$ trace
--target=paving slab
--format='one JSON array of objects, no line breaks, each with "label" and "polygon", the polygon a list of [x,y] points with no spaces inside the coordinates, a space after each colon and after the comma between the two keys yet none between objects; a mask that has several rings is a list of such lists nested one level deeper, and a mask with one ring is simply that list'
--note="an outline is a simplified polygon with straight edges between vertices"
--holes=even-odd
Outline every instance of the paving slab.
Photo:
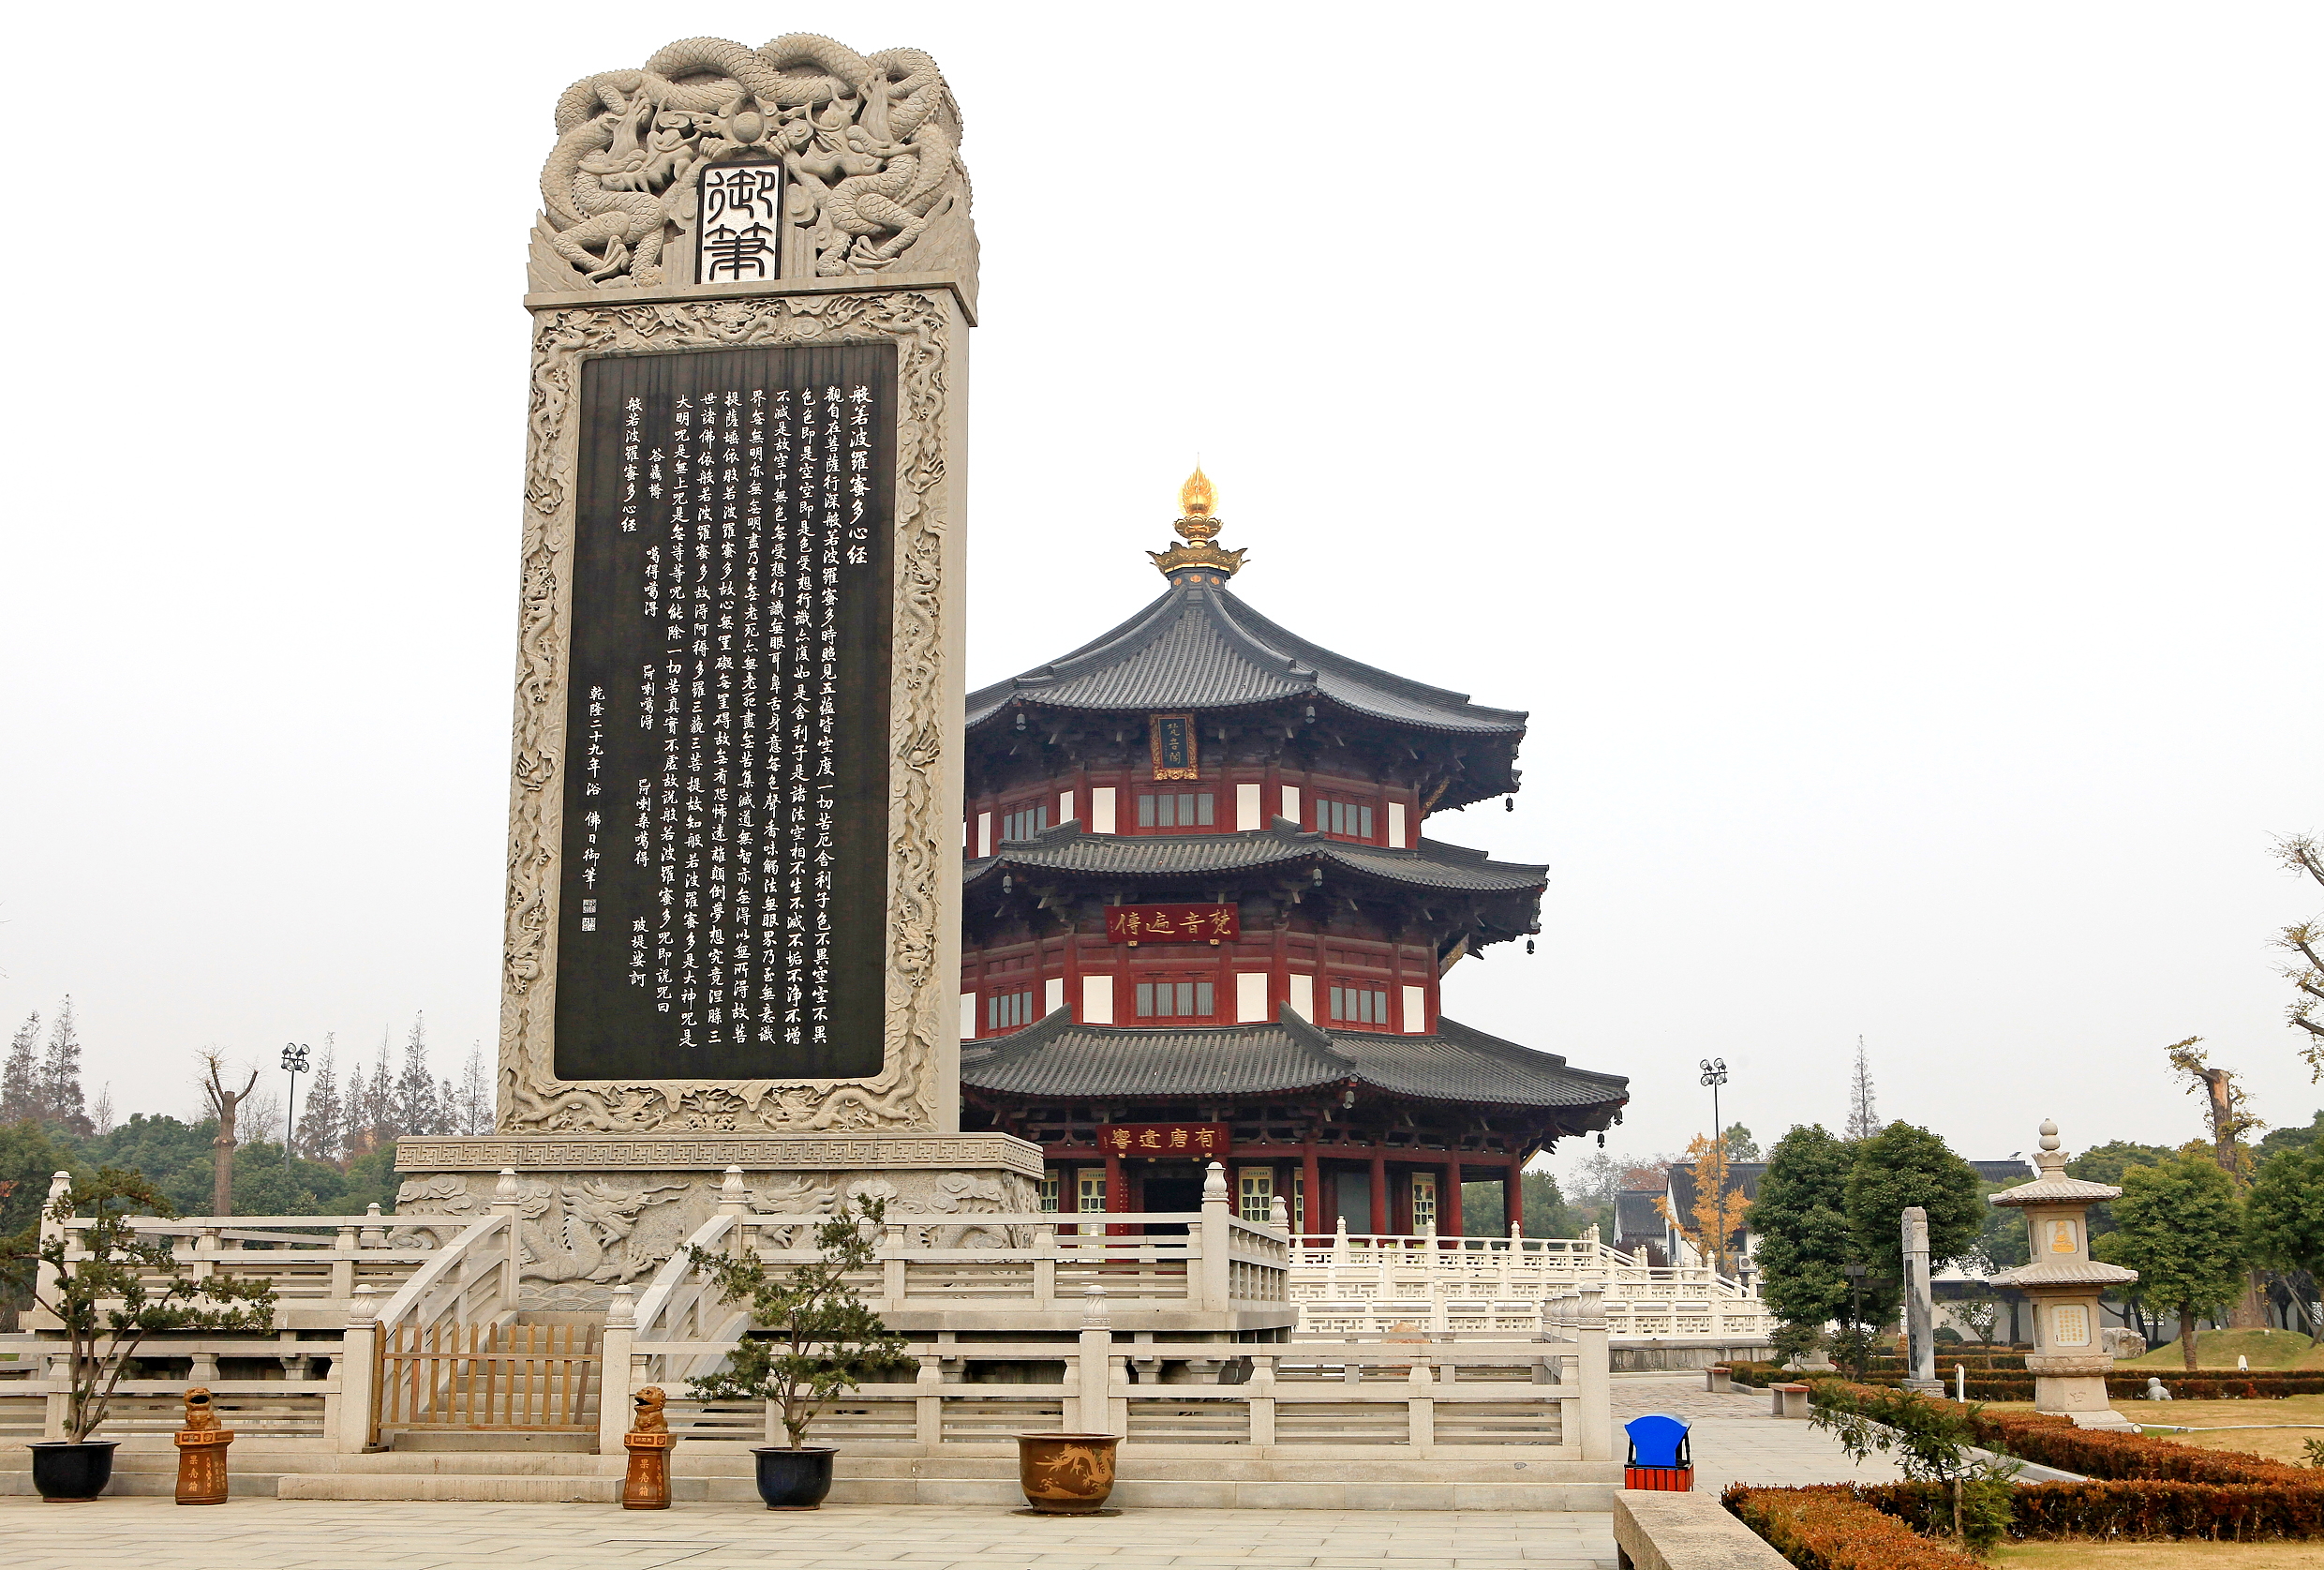
[{"label": "paving slab", "polygon": [[1769,1395],[1765,1390],[1740,1390],[1718,1396],[1706,1391],[1703,1372],[1616,1375],[1610,1384],[1617,1452],[1625,1443],[1621,1426],[1635,1416],[1659,1412],[1690,1422],[1690,1448],[1695,1470],[1695,1489],[1715,1494],[1735,1481],[1782,1487],[1845,1482],[1877,1483],[1899,1480],[1903,1473],[1889,1458],[1876,1452],[1860,1463],[1852,1460],[1830,1434],[1801,1419],[1780,1419],[1769,1416]]}]

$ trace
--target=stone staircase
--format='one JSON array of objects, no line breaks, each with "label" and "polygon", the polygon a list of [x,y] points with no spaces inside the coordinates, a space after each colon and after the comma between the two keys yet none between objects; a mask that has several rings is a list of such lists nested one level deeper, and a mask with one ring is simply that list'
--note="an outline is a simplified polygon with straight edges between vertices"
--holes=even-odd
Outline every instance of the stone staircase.
[{"label": "stone staircase", "polygon": [[[1126,1508],[1610,1510],[1621,1468],[1607,1462],[1420,1459],[1389,1457],[1313,1460],[1177,1455],[1152,1445],[1125,1452],[1113,1503]],[[236,1443],[230,1463],[233,1494],[311,1500],[618,1503],[626,1459],[541,1444],[511,1449],[511,1435],[426,1435],[426,1447],[347,1455]],[[1014,1455],[997,1449],[991,1455],[886,1456],[841,1450],[831,1503],[1021,1507]],[[756,1503],[752,1459],[744,1445],[687,1443],[674,1457],[673,1497],[676,1503]],[[118,1451],[111,1494],[168,1496],[174,1488],[175,1454],[135,1439]],[[0,1494],[31,1494],[28,1456],[15,1448],[0,1452]],[[538,1441],[571,1441],[581,1436],[540,1435]],[[468,1447],[485,1439],[495,1449]]]}]

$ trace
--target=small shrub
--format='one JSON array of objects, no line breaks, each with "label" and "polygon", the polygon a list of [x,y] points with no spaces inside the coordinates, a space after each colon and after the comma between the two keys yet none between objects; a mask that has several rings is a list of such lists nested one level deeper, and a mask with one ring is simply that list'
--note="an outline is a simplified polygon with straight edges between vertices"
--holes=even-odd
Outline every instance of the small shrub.
[{"label": "small shrub", "polygon": [[1722,1493],[1721,1503],[1794,1564],[1808,1570],[1980,1570],[1980,1562],[1958,1550],[1923,1538],[1895,1516],[1859,1499],[1849,1484],[1800,1488],[1761,1488],[1736,1483]]}]

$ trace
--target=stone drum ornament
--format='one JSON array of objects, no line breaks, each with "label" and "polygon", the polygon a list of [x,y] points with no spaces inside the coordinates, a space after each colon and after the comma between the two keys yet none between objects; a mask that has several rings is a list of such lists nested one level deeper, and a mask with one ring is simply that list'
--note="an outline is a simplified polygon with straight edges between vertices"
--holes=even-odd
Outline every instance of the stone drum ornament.
[{"label": "stone drum ornament", "polygon": [[235,1433],[221,1427],[211,1390],[196,1385],[185,1392],[185,1427],[173,1435],[179,1461],[174,1501],[182,1506],[226,1503],[229,1496],[227,1452]]}]

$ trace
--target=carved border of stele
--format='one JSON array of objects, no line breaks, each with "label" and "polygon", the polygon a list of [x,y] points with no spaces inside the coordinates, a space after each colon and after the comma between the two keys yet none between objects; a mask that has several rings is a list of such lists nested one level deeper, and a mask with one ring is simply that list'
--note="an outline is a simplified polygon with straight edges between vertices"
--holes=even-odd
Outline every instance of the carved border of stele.
[{"label": "carved border of stele", "polygon": [[[536,306],[529,398],[502,982],[498,1124],[502,1133],[846,1132],[958,1129],[957,1041],[949,1013],[958,964],[960,649],[961,431],[965,324],[948,287]],[[581,366],[590,357],[845,342],[896,345],[899,397],[893,558],[895,571],[885,1052],[880,1074],[865,1080],[568,1081],[554,1076],[553,1051],[573,550],[576,522]]]}]

